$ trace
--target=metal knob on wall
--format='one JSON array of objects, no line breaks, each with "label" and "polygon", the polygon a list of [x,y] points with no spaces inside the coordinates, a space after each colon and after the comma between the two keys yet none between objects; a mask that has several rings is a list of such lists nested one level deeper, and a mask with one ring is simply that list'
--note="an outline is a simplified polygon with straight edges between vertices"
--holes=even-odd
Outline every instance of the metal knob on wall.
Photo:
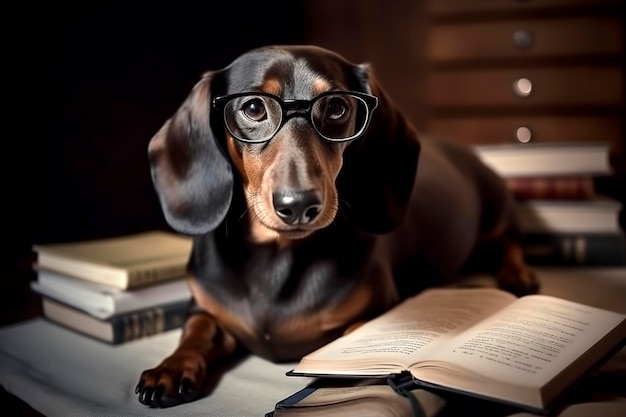
[{"label": "metal knob on wall", "polygon": [[520,127],[515,130],[515,139],[520,143],[527,143],[531,141],[533,132],[532,132],[530,128],[523,126]]},{"label": "metal knob on wall", "polygon": [[519,97],[525,97],[529,96],[532,92],[533,88],[533,84],[531,80],[527,78],[522,77],[514,81],[513,86],[513,90],[515,94]]},{"label": "metal knob on wall", "polygon": [[512,37],[514,45],[520,49],[527,49],[533,46],[534,38],[532,32],[525,30],[519,30],[514,32]]},{"label": "metal knob on wall", "polygon": [[[513,44],[520,49],[528,49],[532,47],[534,42],[534,37],[531,31],[525,30],[519,30],[513,33]],[[532,81],[527,78],[523,77],[516,80],[513,84],[514,93],[519,97],[527,97],[532,93],[533,87]],[[519,143],[527,143],[531,141],[533,133],[529,127],[521,126],[515,130],[514,138]]]}]

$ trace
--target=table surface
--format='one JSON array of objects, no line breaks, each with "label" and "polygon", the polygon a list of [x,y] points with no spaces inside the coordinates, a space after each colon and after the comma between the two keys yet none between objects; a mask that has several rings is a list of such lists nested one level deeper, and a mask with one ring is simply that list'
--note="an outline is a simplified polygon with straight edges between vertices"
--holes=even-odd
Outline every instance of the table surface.
[{"label": "table surface", "polygon": [[[6,341],[7,331],[12,326],[0,328],[0,354],[11,349],[35,367],[37,372],[49,365],[41,356],[41,352],[29,355],[23,351],[36,344],[45,345],[48,340],[50,361],[67,359],[62,350],[68,348],[60,341],[51,340],[61,334],[64,341],[84,345],[86,352],[76,352],[76,356],[106,358],[124,363],[113,365],[122,375],[123,383],[113,380],[118,376],[109,369],[101,369],[94,365],[89,365],[72,377],[47,383],[53,384],[72,385],[83,378],[78,374],[90,373],[111,378],[109,385],[119,384],[120,393],[107,394],[114,398],[121,395],[121,404],[133,412],[129,415],[153,415],[159,412],[140,405],[132,393],[132,388],[139,371],[152,366],[170,352],[177,342],[177,331],[155,336],[151,339],[131,342],[115,348],[59,328],[43,319],[18,323],[25,328],[36,329],[38,333],[47,333],[47,339],[41,339],[44,335],[18,333],[20,341]],[[215,393],[190,405],[168,409],[168,415],[194,415],[197,406],[198,415],[207,416],[221,407],[217,404],[221,399],[231,404],[242,404],[250,399],[236,397],[238,387],[256,392],[260,386],[266,391],[256,401],[262,405],[263,412],[270,411],[272,404],[302,387],[306,382],[283,377],[285,371],[290,369],[290,365],[277,365],[255,358],[248,358],[232,372],[223,377]],[[542,285],[541,293],[553,295],[594,306],[626,313],[626,268],[537,268]],[[608,363],[604,370],[584,384],[576,401],[584,403],[567,411],[563,416],[593,416],[626,415],[626,370],[626,350],[622,350]],[[47,415],[57,399],[42,401],[45,391],[43,386],[21,386],[13,380],[2,377],[2,399],[7,406],[15,409],[11,415],[40,416],[30,405]],[[460,414],[467,410],[468,404],[459,401],[444,412],[444,417]],[[468,284],[491,285],[493,281],[484,277],[473,277],[467,280]],[[481,410],[482,415],[502,415],[502,409]],[[69,410],[76,411],[80,404],[71,404]],[[39,310],[36,303],[31,311],[36,315]],[[73,399],[68,395],[67,402],[72,403]],[[119,410],[119,404],[110,410]],[[91,392],[81,393],[89,397]]]}]

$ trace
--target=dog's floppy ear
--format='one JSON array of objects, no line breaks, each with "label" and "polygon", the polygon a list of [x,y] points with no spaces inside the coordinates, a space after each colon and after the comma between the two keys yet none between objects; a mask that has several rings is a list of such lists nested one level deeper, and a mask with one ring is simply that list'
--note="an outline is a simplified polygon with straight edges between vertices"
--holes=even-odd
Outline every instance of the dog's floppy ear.
[{"label": "dog's floppy ear", "polygon": [[351,143],[344,154],[344,166],[337,181],[341,199],[345,202],[344,207],[350,221],[357,227],[367,233],[379,234],[390,232],[402,221],[411,196],[416,173],[420,146],[417,134],[412,125],[407,121],[381,87],[371,72],[369,65],[359,65],[354,68],[362,91],[378,97],[379,103],[373,113],[371,123],[363,136]]},{"label": "dog's floppy ear", "polygon": [[173,116],[168,120],[151,140],[148,149],[152,177],[166,220],[175,230],[189,234],[201,234],[213,230],[222,222],[229,208],[233,192],[233,175],[231,165],[218,143],[211,126],[211,85],[215,82],[216,72],[207,72],[194,87],[187,98]]}]

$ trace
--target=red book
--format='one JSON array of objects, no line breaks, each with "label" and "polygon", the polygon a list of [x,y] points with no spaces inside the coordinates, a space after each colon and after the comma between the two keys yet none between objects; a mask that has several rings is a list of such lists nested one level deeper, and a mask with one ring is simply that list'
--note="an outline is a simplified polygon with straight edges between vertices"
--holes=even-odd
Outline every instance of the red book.
[{"label": "red book", "polygon": [[515,196],[519,199],[588,199],[596,196],[593,178],[588,176],[573,176],[569,177],[522,177],[504,178],[507,186]]}]

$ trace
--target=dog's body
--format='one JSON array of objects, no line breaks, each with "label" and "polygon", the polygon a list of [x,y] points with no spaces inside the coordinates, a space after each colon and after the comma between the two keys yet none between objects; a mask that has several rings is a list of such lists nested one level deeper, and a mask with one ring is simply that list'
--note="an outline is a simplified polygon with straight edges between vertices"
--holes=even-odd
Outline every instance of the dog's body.
[{"label": "dog's body", "polygon": [[[243,55],[223,70],[205,74],[178,111],[153,138],[149,148],[153,177],[168,222],[177,230],[194,235],[189,282],[199,314],[190,314],[178,349],[155,368],[144,372],[137,388],[140,402],[153,406],[167,406],[195,399],[216,361],[242,349],[275,360],[295,360],[427,286],[442,284],[458,275],[482,245],[490,249],[479,266],[496,275],[499,285],[520,294],[537,290],[533,274],[524,264],[518,244],[510,197],[500,179],[468,151],[454,144],[419,137],[378,85],[367,66],[351,64],[332,52],[314,47],[265,47]],[[304,109],[282,110],[285,119],[272,137],[260,143],[244,143],[227,123],[226,109],[211,108],[215,97],[249,92],[268,93],[283,100],[310,100],[329,91],[350,91],[378,97],[378,107],[368,117],[344,107],[329,116],[345,117],[343,138],[362,125],[366,129],[359,137],[344,141],[321,138],[320,121],[306,120]],[[252,106],[239,111],[258,111],[258,102],[247,101]],[[336,111],[336,103],[327,106]]]}]

